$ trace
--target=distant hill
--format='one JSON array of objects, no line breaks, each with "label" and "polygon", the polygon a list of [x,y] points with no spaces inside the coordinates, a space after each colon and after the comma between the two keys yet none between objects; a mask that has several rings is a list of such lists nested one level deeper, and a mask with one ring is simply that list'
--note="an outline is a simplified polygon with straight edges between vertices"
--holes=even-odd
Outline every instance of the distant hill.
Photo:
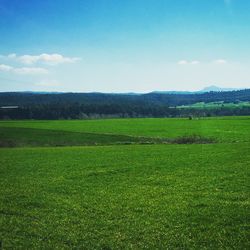
[{"label": "distant hill", "polygon": [[233,91],[239,90],[241,89],[233,88],[221,88],[217,86],[213,85],[206,87],[203,89],[197,92],[203,93],[206,92],[218,92]]},{"label": "distant hill", "polygon": [[201,90],[197,91],[154,91],[150,93],[163,94],[195,94],[199,93],[214,92],[222,92],[231,91],[242,90],[238,88],[223,88],[213,85],[206,87]]},{"label": "distant hill", "polygon": [[150,93],[153,94],[192,94],[197,92],[183,91],[154,91]]}]

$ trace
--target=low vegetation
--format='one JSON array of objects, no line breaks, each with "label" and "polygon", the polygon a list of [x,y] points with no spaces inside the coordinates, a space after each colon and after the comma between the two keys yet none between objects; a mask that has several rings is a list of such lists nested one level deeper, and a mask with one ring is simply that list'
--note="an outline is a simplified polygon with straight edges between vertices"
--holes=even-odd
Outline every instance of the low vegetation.
[{"label": "low vegetation", "polygon": [[196,144],[194,143],[202,144],[215,143],[216,141],[216,139],[214,138],[209,138],[203,137],[199,135],[193,135],[189,136],[182,136],[175,138],[169,141],[172,143],[183,144]]}]

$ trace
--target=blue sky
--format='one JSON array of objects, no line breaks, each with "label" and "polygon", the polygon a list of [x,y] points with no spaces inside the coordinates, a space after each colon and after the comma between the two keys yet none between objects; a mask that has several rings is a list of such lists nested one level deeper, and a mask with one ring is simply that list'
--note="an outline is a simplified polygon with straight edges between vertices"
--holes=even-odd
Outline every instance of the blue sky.
[{"label": "blue sky", "polygon": [[209,85],[217,85],[223,87],[250,87],[250,1],[246,0],[52,0],[28,0],[24,1],[16,0],[0,0],[0,91],[63,91],[90,92],[94,91],[111,92],[148,92],[154,90],[197,90]]}]

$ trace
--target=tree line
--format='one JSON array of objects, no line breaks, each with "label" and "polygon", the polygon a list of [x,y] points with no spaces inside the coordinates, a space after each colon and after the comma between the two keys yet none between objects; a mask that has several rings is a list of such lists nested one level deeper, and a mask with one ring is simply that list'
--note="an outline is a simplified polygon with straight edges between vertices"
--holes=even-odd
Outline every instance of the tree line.
[{"label": "tree line", "polygon": [[244,115],[250,115],[250,107],[240,107],[238,108],[222,107],[210,109],[202,108],[204,109],[187,108],[183,109],[177,108],[173,108],[155,105],[154,106],[150,105],[139,106],[133,105],[117,105],[113,104],[105,105],[89,105],[77,104],[61,105],[41,104],[43,105],[26,106],[13,109],[0,109],[0,119],[63,119],[86,119],[109,118],[119,118],[160,117],[200,117],[221,116]]},{"label": "tree line", "polygon": [[0,106],[18,106],[18,108],[0,108],[0,119],[81,119],[127,117],[168,117],[217,116],[240,115],[250,115],[250,107],[216,107],[211,109],[201,108],[198,109],[190,108],[181,109],[176,106],[183,105],[188,105],[200,102],[209,102],[222,101],[226,103],[234,103],[250,100],[250,90],[239,90],[241,91],[219,92],[212,92],[200,94],[162,94],[152,93],[139,95],[113,94],[89,93],[11,93],[0,93]]},{"label": "tree line", "polygon": [[4,92],[0,93],[0,106],[13,105],[23,106],[39,104],[75,104],[73,103],[82,104],[129,104],[154,104],[172,106],[186,105],[195,103],[200,102],[210,102],[223,101],[227,103],[231,103],[239,101],[250,101],[250,89],[246,89],[244,90],[221,92],[191,93],[189,94],[155,93],[154,92],[146,94],[115,94],[93,93],[58,93],[14,92]]}]

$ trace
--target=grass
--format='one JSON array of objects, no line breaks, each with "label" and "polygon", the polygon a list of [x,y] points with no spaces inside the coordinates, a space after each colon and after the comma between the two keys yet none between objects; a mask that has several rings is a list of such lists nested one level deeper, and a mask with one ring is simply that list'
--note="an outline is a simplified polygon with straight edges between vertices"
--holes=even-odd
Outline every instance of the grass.
[{"label": "grass", "polygon": [[94,133],[74,132],[55,130],[42,129],[22,128],[17,128],[13,127],[9,128],[5,127],[0,127],[0,147],[19,147],[32,146],[30,147],[39,146],[60,146],[99,145],[127,144],[140,143],[156,143],[160,140],[156,138],[152,138],[137,137],[122,135],[96,134]]},{"label": "grass", "polygon": [[181,144],[204,143],[211,143],[215,142],[215,138],[207,138],[196,135],[186,136],[182,136],[175,138],[144,137],[138,136],[132,136],[109,134],[100,134],[80,132],[73,132],[56,130],[40,129],[25,128],[5,127],[0,127],[0,147],[30,147],[45,146],[43,147],[52,146],[75,146],[98,145],[108,145],[131,144],[151,144],[174,143]]},{"label": "grass", "polygon": [[181,136],[199,135],[207,138],[214,137],[220,142],[250,142],[249,130],[250,117],[229,117],[207,118],[190,120],[186,119],[166,119],[162,118],[132,119],[118,119],[96,120],[71,120],[41,121],[0,121],[0,127],[7,127],[9,128],[14,127],[25,128],[40,129],[55,130],[86,133],[109,134],[133,136],[169,138],[175,138]]},{"label": "grass", "polygon": [[211,102],[209,103],[201,102],[189,105],[184,105],[176,107],[181,109],[186,108],[203,109],[211,109],[228,108],[235,108],[250,107],[250,102],[245,101],[247,102],[230,103],[225,103],[222,101],[218,101],[220,102]]},{"label": "grass", "polygon": [[[249,118],[234,117],[230,119],[209,119],[188,121],[187,119],[141,119],[82,121],[22,121],[0,122],[1,138],[17,139],[19,148],[0,148],[0,236],[4,249],[128,249],[249,249],[249,238],[249,187],[250,143]],[[179,144],[163,144],[159,141],[149,145],[141,145],[140,140],[129,145],[117,145],[119,141],[125,144],[128,139],[137,140],[140,135],[147,139],[163,137],[181,140]],[[95,145],[99,139],[100,146],[84,146],[62,147],[47,147],[58,141]],[[216,143],[202,144],[203,135],[218,138]],[[227,128],[233,131],[234,139],[230,138]],[[195,144],[186,144],[195,137]],[[191,136],[195,131],[198,136]],[[221,131],[218,135],[217,130]]]}]

